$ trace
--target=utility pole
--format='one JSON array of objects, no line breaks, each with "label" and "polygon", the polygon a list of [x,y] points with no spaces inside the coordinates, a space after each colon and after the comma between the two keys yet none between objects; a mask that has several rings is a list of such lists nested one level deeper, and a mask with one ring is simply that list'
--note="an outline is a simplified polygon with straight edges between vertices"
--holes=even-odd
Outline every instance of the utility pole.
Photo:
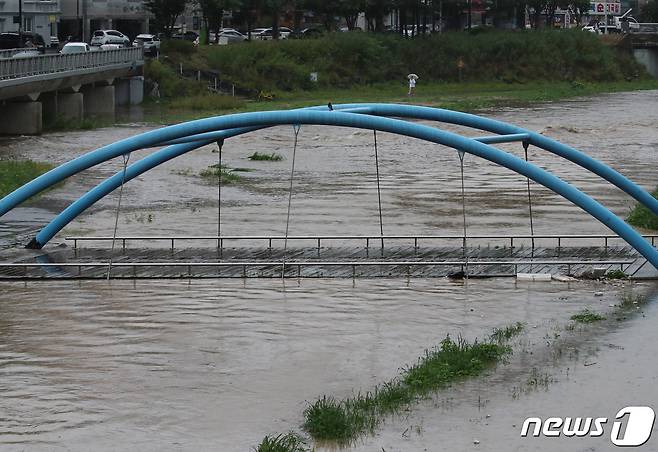
[{"label": "utility pole", "polygon": [[23,41],[22,37],[23,29],[23,17],[22,10],[23,2],[22,0],[18,0],[19,2],[19,22],[18,26],[19,34],[19,48],[23,48]]},{"label": "utility pole", "polygon": [[468,30],[471,30],[472,22],[472,0],[468,0]]}]

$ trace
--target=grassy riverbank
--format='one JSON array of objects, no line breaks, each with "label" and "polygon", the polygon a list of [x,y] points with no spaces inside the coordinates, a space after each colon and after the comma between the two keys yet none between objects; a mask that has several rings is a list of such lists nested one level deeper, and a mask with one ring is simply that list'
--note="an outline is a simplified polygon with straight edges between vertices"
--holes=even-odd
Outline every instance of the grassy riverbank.
[{"label": "grassy riverbank", "polygon": [[37,162],[30,160],[0,160],[0,198],[5,196],[26,183],[46,172],[53,168],[53,165],[49,163]]},{"label": "grassy riverbank", "polygon": [[[651,79],[623,46],[604,41],[592,33],[547,30],[543,31],[498,31],[475,33],[445,33],[411,40],[396,36],[367,33],[335,33],[313,40],[259,41],[226,46],[204,46],[196,48],[186,41],[164,42],[161,60],[149,62],[145,70],[146,80],[157,83],[160,98],[146,105],[148,121],[167,123],[232,112],[293,108],[331,103],[360,102],[408,102],[465,111],[472,111],[489,107],[522,105],[604,93],[658,88],[658,81]],[[407,97],[406,74],[416,72],[420,77],[414,98]],[[208,85],[215,86],[215,79],[226,94],[235,90],[236,96],[208,93]],[[310,73],[317,73],[317,82],[311,81]]]},{"label": "grassy riverbank", "polygon": [[318,105],[362,102],[411,103],[470,112],[493,107],[516,106],[524,106],[543,102],[563,100],[577,97],[638,90],[658,89],[658,80],[645,79],[628,81],[602,82],[536,82],[525,84],[512,84],[496,82],[445,83],[437,82],[419,83],[415,97],[407,97],[406,86],[398,83],[391,83],[347,89],[328,89],[283,93],[271,101],[258,101],[247,99],[238,99],[235,104],[228,107],[221,105],[209,108],[203,103],[193,104],[191,100],[187,101],[191,108],[182,108],[180,104],[173,102],[145,103],[146,121],[165,124],[215,115],[242,112],[298,108]]}]

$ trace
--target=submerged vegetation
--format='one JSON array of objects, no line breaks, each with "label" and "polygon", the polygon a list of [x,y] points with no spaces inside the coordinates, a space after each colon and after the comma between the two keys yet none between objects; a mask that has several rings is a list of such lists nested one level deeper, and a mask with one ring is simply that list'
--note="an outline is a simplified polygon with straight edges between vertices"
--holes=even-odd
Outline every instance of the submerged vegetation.
[{"label": "submerged vegetation", "polygon": [[275,436],[266,436],[255,450],[255,452],[304,452],[308,450],[303,439],[300,436],[293,432],[288,432],[288,433]]},{"label": "submerged vegetation", "polygon": [[247,158],[250,160],[255,161],[279,161],[283,160],[283,157],[279,154],[273,152],[270,154],[255,152]]},{"label": "submerged vegetation", "polygon": [[[638,203],[631,212],[627,218],[628,223],[637,227],[658,231],[658,216],[656,215],[643,205]],[[658,198],[658,187],[652,193],[653,198]]]},{"label": "submerged vegetation", "polygon": [[49,163],[37,162],[30,160],[0,160],[0,198],[5,196],[26,183],[52,169],[54,166]]},{"label": "submerged vegetation", "polygon": [[490,336],[491,340],[500,343],[509,340],[522,332],[525,326],[522,322],[518,322],[512,325],[502,328],[495,328]]},{"label": "submerged vegetation", "polygon": [[240,175],[236,174],[236,172],[242,171],[245,169],[230,169],[223,165],[215,164],[210,166],[206,169],[201,171],[200,175],[205,178],[210,179],[216,180],[221,178],[221,182],[224,184],[229,184],[240,181],[242,179]]},{"label": "submerged vegetation", "polygon": [[607,318],[603,316],[588,309],[584,310],[571,316],[571,320],[580,323],[592,323],[604,320]]},{"label": "submerged vegetation", "polygon": [[624,279],[628,278],[628,276],[624,271],[617,269],[615,270],[611,270],[606,273],[605,277],[608,279]]},{"label": "submerged vegetation", "polygon": [[372,391],[339,400],[325,395],[309,405],[304,412],[304,428],[315,440],[326,440],[344,443],[357,437],[362,434],[373,431],[383,420],[385,416],[395,414],[408,405],[432,392],[464,378],[476,376],[511,352],[511,348],[499,342],[518,334],[524,328],[519,323],[512,327],[494,332],[497,339],[486,342],[477,342],[469,343],[460,337],[455,341],[448,336],[441,342],[440,346],[427,351],[416,363],[404,369],[398,377],[375,387]]}]

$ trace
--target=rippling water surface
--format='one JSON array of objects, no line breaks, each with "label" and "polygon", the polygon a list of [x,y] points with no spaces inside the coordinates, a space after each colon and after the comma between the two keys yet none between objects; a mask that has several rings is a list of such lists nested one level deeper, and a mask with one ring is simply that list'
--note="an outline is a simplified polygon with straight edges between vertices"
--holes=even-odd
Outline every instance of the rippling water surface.
[{"label": "rippling water surface", "polygon": [[[354,446],[366,450],[440,450],[436,444],[447,444],[455,450],[471,450],[475,436],[483,440],[481,450],[504,450],[498,446],[519,433],[509,426],[521,417],[508,414],[516,409],[547,416],[560,409],[558,394],[572,394],[563,406],[578,409],[597,395],[569,382],[597,381],[608,390],[643,394],[648,401],[658,399],[655,381],[636,366],[651,354],[644,347],[629,355],[629,377],[619,376],[610,362],[585,369],[581,360],[557,363],[555,383],[546,388],[546,395],[513,396],[531,367],[545,364],[536,357],[573,313],[585,307],[606,311],[626,288],[582,282],[518,284],[509,279],[468,281],[386,279],[380,280],[227,281],[184,281],[0,283],[0,442],[2,448],[85,449],[181,449],[250,450],[265,434],[298,428],[306,402],[326,393],[341,397],[383,381],[449,334],[474,338],[518,320],[528,324],[526,336],[527,361],[517,359],[488,384],[473,381],[435,400],[440,409],[424,403],[408,418],[390,420],[376,436]],[[290,234],[354,234],[379,233],[372,132],[310,126],[302,128],[297,158]],[[486,112],[487,116],[537,130],[580,149],[614,167],[648,189],[655,188],[658,157],[658,91],[611,95],[528,108]],[[394,234],[445,234],[462,232],[459,161],[455,150],[383,133],[378,135],[385,233]],[[217,229],[217,191],[197,174],[218,159],[210,146],[149,171],[125,187],[118,234],[215,234]],[[225,188],[222,195],[222,234],[284,233],[292,139],[291,127],[279,127],[226,141],[223,154],[228,166],[252,168],[240,183]],[[469,233],[528,233],[526,179],[482,160],[466,156],[466,197]],[[35,230],[81,194],[120,168],[119,160],[81,174],[8,215],[0,226],[2,244],[26,241]],[[3,140],[4,155],[62,163],[85,151],[149,129],[140,125]],[[556,195],[533,185],[535,224],[538,233],[604,233],[607,229]],[[616,213],[624,216],[632,204],[628,197],[589,174],[542,151],[531,149],[530,159],[587,191]],[[53,240],[53,247],[68,234],[111,234],[117,197],[114,193],[93,207]],[[650,308],[645,317],[623,323],[618,331],[601,330],[600,338],[582,338],[588,348],[603,348],[602,359],[619,349],[605,347],[606,342],[631,347],[645,335],[647,322],[658,318]],[[501,435],[486,430],[474,399],[487,399]],[[286,158],[280,162],[250,162],[246,157],[255,151],[280,153]],[[654,296],[657,286],[640,283],[634,290]],[[562,376],[568,366],[579,369],[571,381]],[[520,144],[502,146],[521,156]],[[602,373],[611,376],[607,387],[600,382]],[[526,442],[514,450],[533,450]]]}]

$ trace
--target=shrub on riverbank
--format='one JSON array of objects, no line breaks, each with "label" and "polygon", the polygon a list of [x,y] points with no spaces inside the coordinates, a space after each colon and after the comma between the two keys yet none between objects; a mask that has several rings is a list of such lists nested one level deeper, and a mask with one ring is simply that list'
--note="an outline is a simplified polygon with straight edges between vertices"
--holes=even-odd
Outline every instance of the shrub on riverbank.
[{"label": "shrub on riverbank", "polygon": [[[627,218],[628,223],[634,226],[658,231],[658,216],[651,212],[648,208],[641,204],[637,204]],[[653,197],[658,199],[658,186],[652,194]]]},{"label": "shrub on riverbank", "polygon": [[52,169],[54,166],[48,163],[41,162],[37,162],[30,160],[0,160],[0,198],[5,196],[26,183]]},{"label": "shrub on riverbank", "polygon": [[[319,87],[343,88],[398,80],[403,84],[409,72],[419,73],[422,81],[483,81],[528,82],[536,80],[547,81],[614,81],[635,78],[644,72],[631,56],[604,44],[596,35],[578,30],[566,31],[493,31],[479,34],[447,33],[412,39],[405,39],[398,36],[368,33],[331,33],[319,39],[274,41],[259,41],[226,46],[205,47],[197,50],[197,58],[202,57],[209,67],[220,72],[221,79],[233,83],[240,89],[255,92],[263,90],[309,90]],[[318,72],[318,82],[314,84],[309,77],[311,72]],[[458,61],[463,63],[462,70],[458,66]]]}]

